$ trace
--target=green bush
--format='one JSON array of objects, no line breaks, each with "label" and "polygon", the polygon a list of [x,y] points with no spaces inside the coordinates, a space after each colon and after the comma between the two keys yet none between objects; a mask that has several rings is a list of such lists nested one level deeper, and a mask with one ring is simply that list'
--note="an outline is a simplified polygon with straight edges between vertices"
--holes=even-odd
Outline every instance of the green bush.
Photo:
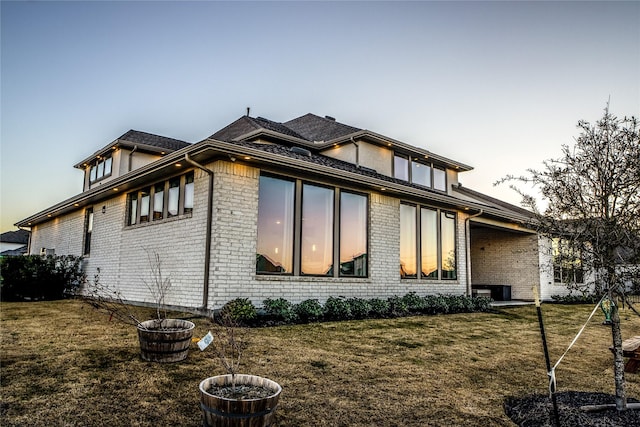
[{"label": "green bush", "polygon": [[392,296],[387,299],[389,304],[389,308],[388,312],[390,316],[395,317],[400,317],[405,316],[410,313],[407,304],[402,297]]},{"label": "green bush", "polygon": [[373,317],[382,318],[387,317],[389,314],[390,305],[388,301],[383,299],[378,298],[374,298],[369,300],[370,307],[371,307],[370,311],[370,315]]},{"label": "green bush", "polygon": [[473,297],[472,300],[474,304],[474,311],[485,312],[490,311],[491,307],[491,302],[493,302],[493,299],[489,297]]},{"label": "green bush", "polygon": [[415,292],[411,292],[402,297],[402,300],[406,306],[408,311],[412,313],[422,313],[424,305],[424,299],[416,294]]},{"label": "green bush", "polygon": [[273,320],[286,322],[287,323],[294,323],[297,319],[297,315],[294,309],[294,305],[285,299],[281,298],[274,299],[268,298],[263,301],[265,313],[273,319]]},{"label": "green bush", "polygon": [[322,319],[323,315],[323,308],[317,299],[309,299],[295,305],[294,309],[300,321],[305,323],[310,322],[318,321]]},{"label": "green bush", "polygon": [[86,277],[82,270],[82,258],[75,256],[48,256],[31,255],[27,256],[12,256],[0,258],[1,286],[0,297],[3,301],[40,300],[53,300],[60,299],[75,295],[85,281]]},{"label": "green bush", "polygon": [[566,304],[593,304],[599,301],[600,298],[595,295],[576,295],[571,294],[567,295],[552,295],[551,297],[554,302]]},{"label": "green bush", "polygon": [[428,295],[424,297],[424,303],[422,311],[425,314],[445,314],[449,312],[449,307],[447,299],[442,295]]},{"label": "green bush", "polygon": [[247,298],[237,298],[226,303],[222,308],[220,313],[222,318],[228,317],[232,320],[239,323],[244,324],[248,323],[257,317],[257,310],[251,301]]},{"label": "green bush", "polygon": [[330,320],[347,320],[353,317],[349,303],[345,299],[344,297],[329,297],[325,303],[324,308],[324,313],[325,319]]},{"label": "green bush", "polygon": [[446,297],[448,304],[448,313],[457,313],[472,312],[474,308],[474,304],[471,297],[463,295],[450,295]]},{"label": "green bush", "polygon": [[369,316],[372,309],[370,302],[365,299],[354,297],[356,298],[351,298],[347,299],[347,302],[351,311],[352,317],[356,319],[363,319]]}]

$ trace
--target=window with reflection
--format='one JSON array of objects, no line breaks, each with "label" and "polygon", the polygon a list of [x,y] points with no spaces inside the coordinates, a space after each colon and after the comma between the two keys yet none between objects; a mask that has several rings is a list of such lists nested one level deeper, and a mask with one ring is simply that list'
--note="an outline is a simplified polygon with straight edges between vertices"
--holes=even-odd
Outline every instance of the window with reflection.
[{"label": "window with reflection", "polygon": [[455,237],[456,227],[455,223],[456,215],[450,212],[441,212],[441,245],[442,279],[457,279],[456,256],[456,239]]},{"label": "window with reflection", "polygon": [[140,191],[140,223],[149,222],[150,200],[150,189],[144,189]]},{"label": "window with reflection", "polygon": [[442,169],[434,167],[433,170],[433,188],[437,190],[446,191],[446,173],[444,169]]},{"label": "window with reflection", "polygon": [[412,182],[426,187],[431,187],[431,166],[415,161],[411,161],[411,167],[412,175],[411,173]]},{"label": "window with reflection", "polygon": [[302,197],[302,224],[301,247],[301,274],[333,276],[333,235],[334,193],[332,189],[304,183]]},{"label": "window with reflection", "polygon": [[340,195],[340,276],[359,277],[367,277],[368,254],[367,253],[367,212],[368,200],[366,196],[342,191]]},{"label": "window with reflection", "polygon": [[421,272],[423,278],[438,279],[438,250],[437,227],[437,211],[432,209],[425,208],[421,208]]},{"label": "window with reflection", "polygon": [[159,220],[163,218],[164,202],[164,182],[154,185],[153,208],[153,220]]},{"label": "window with reflection", "polygon": [[259,183],[258,234],[256,264],[256,273],[286,273],[291,274],[293,270],[293,243],[295,182],[266,176],[261,176]]},{"label": "window with reflection", "polygon": [[180,177],[176,177],[169,180],[168,196],[167,209],[167,213],[168,217],[173,217],[178,216],[179,212],[180,185]]},{"label": "window with reflection", "polygon": [[184,205],[184,209],[183,211],[185,214],[192,213],[194,205],[194,173],[190,172],[185,175]]},{"label": "window with reflection", "polygon": [[400,204],[400,274],[402,278],[417,278],[416,244],[416,207],[408,205]]},{"label": "window with reflection", "polygon": [[191,215],[193,208],[193,197],[194,173],[191,171],[183,175],[174,177],[168,180],[156,183],[152,186],[135,191],[127,194],[127,201],[126,226],[131,226],[146,223],[160,223],[165,221],[166,219],[180,217],[184,215]]},{"label": "window with reflection", "polygon": [[394,177],[405,181],[409,181],[409,162],[408,157],[396,154],[394,157]]}]

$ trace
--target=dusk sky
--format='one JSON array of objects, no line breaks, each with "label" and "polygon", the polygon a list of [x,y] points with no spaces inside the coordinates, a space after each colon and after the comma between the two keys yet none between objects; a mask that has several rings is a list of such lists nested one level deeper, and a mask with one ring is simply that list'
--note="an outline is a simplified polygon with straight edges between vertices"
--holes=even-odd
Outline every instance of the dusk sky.
[{"label": "dusk sky", "polygon": [[543,160],[560,156],[561,144],[573,144],[578,120],[597,121],[609,99],[611,112],[619,116],[640,116],[640,2],[153,2],[13,2],[1,1],[1,72],[0,231],[13,230],[16,222],[81,192],[83,174],[72,166],[132,128],[196,143],[243,115],[250,106],[252,115],[283,122],[308,113],[333,116],[340,122],[376,132],[475,167],[460,176],[462,185],[517,204],[520,198],[506,186],[493,187],[494,182],[507,174],[523,174],[527,168],[540,168]]}]

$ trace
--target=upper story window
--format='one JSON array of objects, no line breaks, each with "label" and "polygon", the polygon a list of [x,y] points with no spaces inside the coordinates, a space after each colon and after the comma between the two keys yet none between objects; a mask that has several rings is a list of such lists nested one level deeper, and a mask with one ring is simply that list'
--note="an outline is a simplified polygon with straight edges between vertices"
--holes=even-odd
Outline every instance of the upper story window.
[{"label": "upper story window", "polygon": [[90,183],[92,183],[111,176],[112,172],[112,166],[113,160],[110,154],[109,156],[103,157],[99,157],[96,161],[90,168],[89,175],[90,179]]},{"label": "upper story window", "polygon": [[170,218],[192,213],[194,196],[194,172],[189,173],[160,182],[153,185],[128,194],[127,197],[127,220],[126,224],[128,226],[152,222],[159,222],[166,218]]},{"label": "upper story window", "polygon": [[394,178],[406,181],[426,187],[441,191],[446,191],[446,173],[445,169],[421,160],[396,153],[394,156],[394,165],[393,174]]},{"label": "upper story window", "polygon": [[257,274],[287,274],[335,277],[367,277],[368,273],[368,200],[367,196],[332,187],[327,187],[301,181],[262,175],[260,179],[258,217],[258,234],[256,268]]}]

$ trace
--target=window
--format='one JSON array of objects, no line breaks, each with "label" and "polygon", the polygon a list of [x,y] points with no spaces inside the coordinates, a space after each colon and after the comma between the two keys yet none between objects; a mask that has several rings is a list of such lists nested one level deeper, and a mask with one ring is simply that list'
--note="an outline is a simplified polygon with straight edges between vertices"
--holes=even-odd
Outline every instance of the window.
[{"label": "window", "polygon": [[456,213],[444,211],[431,208],[401,204],[400,209],[400,272],[401,278],[417,278],[417,271],[421,272],[419,277],[427,279],[453,280],[457,279],[456,228]]},{"label": "window", "polygon": [[571,284],[579,284],[584,283],[584,271],[582,265],[582,254],[579,248],[574,247],[566,240],[555,237],[552,241],[552,255],[553,261],[554,283]]},{"label": "window", "polygon": [[359,194],[342,191],[340,195],[340,276],[361,277],[367,277],[368,266],[367,253],[367,197]]},{"label": "window", "polygon": [[394,157],[394,177],[405,181],[409,181],[409,161],[407,157],[400,155],[396,154]]},{"label": "window", "polygon": [[259,187],[258,230],[257,256],[256,267],[257,273],[280,273],[291,274],[293,270],[294,195],[295,191],[295,183],[291,181],[261,176]]},{"label": "window", "polygon": [[447,187],[446,182],[446,169],[436,166],[421,159],[413,158],[400,154],[395,153],[394,157],[393,170],[394,178],[410,182],[414,184],[441,191],[446,191]]},{"label": "window", "polygon": [[91,238],[93,227],[93,208],[88,208],[85,213],[85,225],[84,242],[84,246],[83,255],[89,255],[91,247]]},{"label": "window", "polygon": [[110,176],[112,172],[112,163],[113,161],[111,155],[107,157],[99,157],[94,164],[90,167],[89,176],[90,183],[103,179]]},{"label": "window", "polygon": [[152,222],[160,222],[165,219],[192,213],[193,205],[194,172],[189,172],[187,174],[169,179],[131,193],[127,195],[127,226]]},{"label": "window", "polygon": [[368,200],[367,196],[350,192],[335,188],[294,180],[262,175],[259,184],[258,235],[256,262],[256,274],[279,274],[308,275],[334,277],[367,277],[368,271]]}]

